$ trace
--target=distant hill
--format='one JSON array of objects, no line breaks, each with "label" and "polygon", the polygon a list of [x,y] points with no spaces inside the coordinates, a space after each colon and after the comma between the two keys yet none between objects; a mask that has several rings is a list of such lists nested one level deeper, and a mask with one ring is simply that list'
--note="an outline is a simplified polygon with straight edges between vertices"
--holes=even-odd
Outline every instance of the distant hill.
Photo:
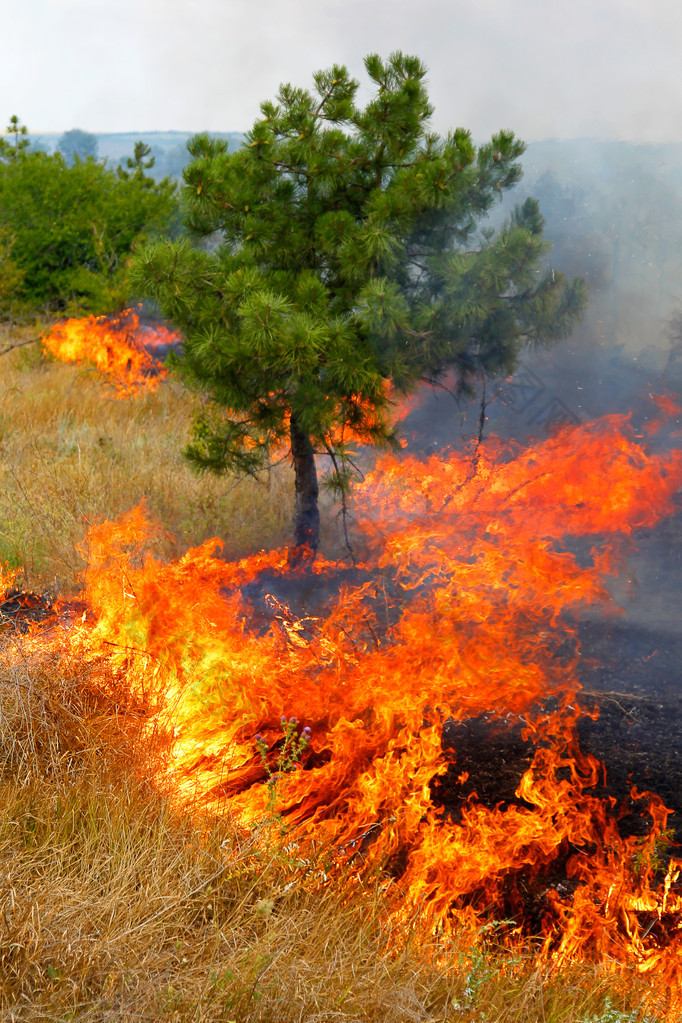
[{"label": "distant hill", "polygon": [[[179,177],[187,159],[186,142],[197,132],[183,131],[151,131],[145,132],[95,133],[98,145],[98,157],[116,165],[133,155],[135,142],[142,141],[150,147],[156,162],[152,172],[158,179],[166,176]],[[32,144],[49,152],[54,152],[63,133],[32,133],[30,137]],[[237,148],[243,140],[243,134],[236,132],[211,132],[213,136],[226,139],[231,150]]]}]

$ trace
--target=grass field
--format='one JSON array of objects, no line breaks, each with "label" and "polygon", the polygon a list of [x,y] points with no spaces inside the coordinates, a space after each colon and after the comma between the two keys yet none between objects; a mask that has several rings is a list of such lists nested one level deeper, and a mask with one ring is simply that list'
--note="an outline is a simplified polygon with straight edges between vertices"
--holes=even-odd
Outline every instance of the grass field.
[{"label": "grass field", "polygon": [[192,399],[178,383],[169,383],[156,392],[122,402],[94,371],[60,363],[42,356],[39,345],[28,345],[0,358],[0,560],[12,567],[21,567],[25,586],[69,593],[78,588],[83,561],[76,550],[89,523],[118,516],[144,499],[152,516],[174,537],[166,552],[173,556],[213,535],[224,540],[226,556],[239,556],[286,542],[293,508],[293,479],[284,464],[259,481],[218,479],[194,474],[181,457],[192,413]]},{"label": "grass field", "polygon": [[[534,966],[531,956],[512,958],[495,948],[493,930],[473,953],[451,940],[417,938],[408,930],[395,931],[377,887],[348,878],[325,884],[318,864],[300,860],[274,817],[245,836],[227,818],[209,819],[173,810],[172,793],[159,792],[150,780],[167,747],[168,736],[140,737],[144,714],[119,680],[65,655],[57,643],[38,648],[26,636],[7,630],[0,635],[0,1020],[122,1020],[263,1021],[267,1023],[494,1021],[498,1023],[633,1023],[666,1019],[665,1010],[640,1010],[650,986],[646,977],[580,965],[553,975]],[[76,593],[84,559],[76,550],[89,523],[120,514],[143,499],[170,536],[159,544],[169,558],[209,536],[222,537],[227,555],[243,555],[287,540],[294,488],[286,465],[261,483],[194,477],[179,455],[191,414],[192,399],[173,381],[151,395],[123,403],[103,394],[103,382],[87,371],[43,359],[35,344],[0,357],[0,562],[19,571],[21,586],[64,594]]]}]

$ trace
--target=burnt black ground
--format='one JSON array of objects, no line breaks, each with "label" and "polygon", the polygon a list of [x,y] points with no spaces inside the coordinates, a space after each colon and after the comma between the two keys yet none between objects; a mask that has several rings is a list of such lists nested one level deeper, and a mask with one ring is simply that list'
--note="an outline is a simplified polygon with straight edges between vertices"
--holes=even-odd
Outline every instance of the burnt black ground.
[{"label": "burnt black ground", "polygon": [[[616,798],[621,835],[645,835],[652,821],[645,808],[646,800],[632,800],[631,789],[654,792],[672,812],[667,823],[680,847],[676,855],[682,854],[682,669],[682,639],[619,621],[589,621],[578,626],[582,652],[580,676],[583,688],[579,700],[586,713],[577,726],[581,751],[595,755],[605,767],[604,781],[594,793]],[[444,724],[443,747],[455,759],[447,775],[432,785],[434,800],[455,822],[471,793],[486,806],[524,805],[514,793],[535,752],[532,743],[523,740],[524,719],[514,718],[504,721],[483,714],[477,718]],[[469,775],[463,785],[456,779],[464,771]],[[593,720],[589,713],[596,708],[599,716]]]},{"label": "burnt black ground", "polygon": [[668,632],[662,632],[624,622],[599,622],[591,621],[580,626],[582,653],[581,681],[587,693],[594,693],[599,709],[599,717],[595,721],[585,718],[579,726],[581,749],[597,756],[606,766],[608,791],[619,799],[626,796],[632,784],[656,793],[673,812],[668,822],[677,842],[682,843],[682,638]]}]

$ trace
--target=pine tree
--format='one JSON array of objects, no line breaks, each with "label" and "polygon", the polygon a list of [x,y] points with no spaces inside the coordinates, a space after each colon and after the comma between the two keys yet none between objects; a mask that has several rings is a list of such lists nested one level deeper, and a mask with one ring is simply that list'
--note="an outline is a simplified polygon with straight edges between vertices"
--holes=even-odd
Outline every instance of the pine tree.
[{"label": "pine tree", "polygon": [[12,115],[5,131],[12,141],[0,137],[0,158],[8,159],[15,158],[23,153],[29,148],[30,144],[27,127],[22,123],[17,115]]},{"label": "pine tree", "polygon": [[178,368],[185,381],[211,398],[197,421],[186,454],[201,469],[257,473],[286,444],[295,470],[295,545],[317,549],[319,533],[318,488],[315,453],[327,453],[334,467],[328,482],[344,493],[350,480],[349,445],[358,441],[376,445],[392,443],[389,384],[398,393],[454,370],[459,390],[466,390],[476,378],[511,373],[523,345],[565,337],[585,303],[584,282],[542,269],[547,249],[537,202],[528,199],[496,234],[484,226],[488,210],[520,179],[523,144],[507,131],[477,149],[463,128],[440,137],[428,128],[432,110],[424,83],[426,69],[416,57],[395,53],[386,62],[373,54],[364,60],[374,94],[363,110],[356,103],[358,84],[341,65],[314,75],[314,92],[283,84],[275,102],[266,102],[241,148],[230,154],[224,141],[199,134],[188,145],[192,161],[183,173],[187,226],[199,246],[187,240],[144,248],[135,260],[131,280],[184,332],[185,346]]}]

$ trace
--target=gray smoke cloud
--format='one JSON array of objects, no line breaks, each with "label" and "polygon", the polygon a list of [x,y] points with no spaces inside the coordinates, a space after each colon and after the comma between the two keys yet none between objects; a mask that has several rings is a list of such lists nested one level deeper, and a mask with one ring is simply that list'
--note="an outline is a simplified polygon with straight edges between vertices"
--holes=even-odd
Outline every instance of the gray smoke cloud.
[{"label": "gray smoke cloud", "polygon": [[309,85],[313,70],[341,61],[361,76],[363,55],[374,51],[385,55],[397,48],[419,55],[429,67],[431,92],[436,108],[434,127],[440,131],[463,124],[479,139],[504,126],[528,140],[550,137],[593,137],[667,141],[681,139],[682,79],[678,72],[682,40],[682,7],[670,0],[577,0],[570,5],[534,0],[425,0],[420,5],[404,0],[262,0],[258,5],[242,0],[25,0],[5,13],[3,60],[0,66],[0,93],[8,105],[4,118],[15,112],[35,131],[63,131],[76,125],[90,131],[175,129],[245,130],[257,115],[260,101],[272,96],[281,80]]}]

